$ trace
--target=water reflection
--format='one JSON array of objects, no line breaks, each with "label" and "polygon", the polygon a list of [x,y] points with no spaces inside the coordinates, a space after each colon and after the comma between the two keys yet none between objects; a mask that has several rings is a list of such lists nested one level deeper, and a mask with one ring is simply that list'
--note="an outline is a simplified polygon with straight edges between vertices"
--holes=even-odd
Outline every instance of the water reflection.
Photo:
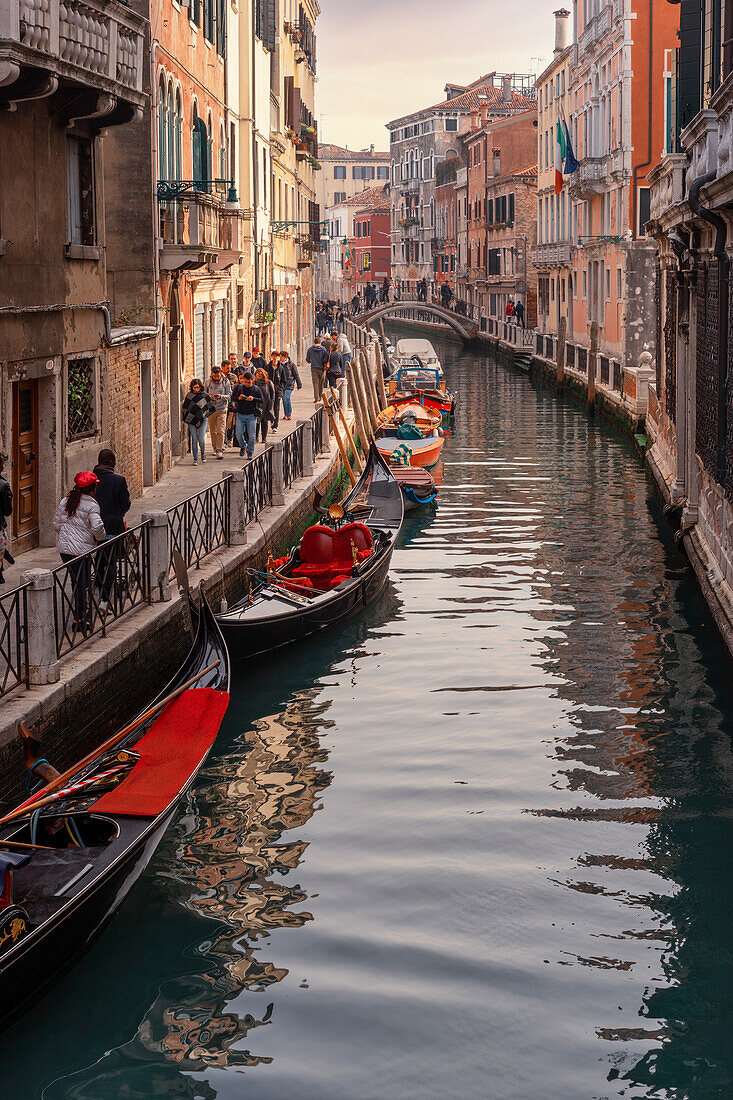
[{"label": "water reflection", "polygon": [[168,877],[180,902],[216,930],[192,949],[204,963],[204,971],[165,983],[131,1039],[86,1070],[49,1088],[44,1095],[84,1099],[118,1096],[136,1100],[159,1095],[211,1099],[218,1094],[210,1084],[194,1082],[186,1075],[216,1069],[257,1066],[273,1060],[250,1049],[257,1030],[271,1022],[272,1004],[259,1016],[241,1012],[241,993],[262,991],[286,977],[289,971],[261,957],[256,944],[276,928],[297,928],[314,918],[302,905],[308,900],[305,891],[287,877],[301,865],[308,843],[287,836],[304,825],[319,807],[321,796],[332,780],[320,735],[331,725],[326,717],[329,701],[319,700],[320,688],[297,692],[282,713],[258,720],[233,749],[209,767],[187,815],[179,823],[175,853],[162,877]]}]

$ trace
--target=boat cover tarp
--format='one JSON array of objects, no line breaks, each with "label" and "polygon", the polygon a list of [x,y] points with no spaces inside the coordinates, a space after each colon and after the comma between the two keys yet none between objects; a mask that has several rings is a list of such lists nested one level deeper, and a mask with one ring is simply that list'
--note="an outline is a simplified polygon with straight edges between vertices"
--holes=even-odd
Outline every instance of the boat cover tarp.
[{"label": "boat cover tarp", "polygon": [[101,796],[94,805],[94,811],[135,816],[157,816],[172,802],[197,768],[215,740],[229,701],[229,694],[210,688],[191,688],[167,705],[150,729],[133,748],[141,756],[128,774],[117,787]]}]

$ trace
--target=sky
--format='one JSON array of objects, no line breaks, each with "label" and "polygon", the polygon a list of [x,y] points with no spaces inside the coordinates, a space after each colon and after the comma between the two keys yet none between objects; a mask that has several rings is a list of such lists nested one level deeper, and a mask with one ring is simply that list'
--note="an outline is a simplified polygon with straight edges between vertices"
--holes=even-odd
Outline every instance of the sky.
[{"label": "sky", "polygon": [[554,11],[558,6],[556,0],[319,0],[323,12],[318,20],[318,83],[316,88],[319,140],[360,149],[372,143],[379,149],[389,149],[385,122],[442,100],[445,83],[467,84],[487,72],[540,72],[550,60],[554,44]]}]

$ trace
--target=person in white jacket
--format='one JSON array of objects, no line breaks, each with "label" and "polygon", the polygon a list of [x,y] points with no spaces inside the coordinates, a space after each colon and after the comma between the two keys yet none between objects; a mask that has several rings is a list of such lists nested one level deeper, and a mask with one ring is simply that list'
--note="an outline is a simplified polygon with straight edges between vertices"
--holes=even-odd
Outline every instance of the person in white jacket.
[{"label": "person in white jacket", "polygon": [[60,502],[53,520],[53,526],[57,534],[57,546],[62,562],[71,562],[69,569],[71,587],[70,602],[73,606],[75,618],[73,624],[74,630],[86,631],[91,625],[91,618],[88,614],[88,604],[91,592],[91,563],[88,557],[77,559],[104,541],[106,534],[99,507],[94,497],[99,478],[92,472],[84,471],[75,475],[73,488]]},{"label": "person in white jacket", "polygon": [[331,340],[337,342],[337,349],[342,358],[342,365],[345,373],[347,365],[348,365],[352,358],[352,348],[348,339],[345,333],[339,333],[335,331],[331,333]]}]

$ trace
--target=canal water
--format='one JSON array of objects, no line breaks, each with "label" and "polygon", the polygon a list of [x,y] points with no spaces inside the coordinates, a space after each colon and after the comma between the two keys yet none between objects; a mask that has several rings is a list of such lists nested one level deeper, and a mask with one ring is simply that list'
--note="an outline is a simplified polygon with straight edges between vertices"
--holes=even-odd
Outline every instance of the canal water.
[{"label": "canal water", "polygon": [[98,944],[61,986],[0,1040],[0,1095],[20,1100],[147,1100],[151,1097],[294,1100],[470,1098],[504,1100],[591,1100],[620,1097],[704,1100],[733,1096],[733,781],[731,665],[664,522],[632,443],[522,373],[446,342],[439,346],[450,385],[459,393],[459,419],[445,446],[440,507],[407,519],[387,591],[363,616],[312,642],[251,663],[240,677],[216,752],[149,869]]}]

